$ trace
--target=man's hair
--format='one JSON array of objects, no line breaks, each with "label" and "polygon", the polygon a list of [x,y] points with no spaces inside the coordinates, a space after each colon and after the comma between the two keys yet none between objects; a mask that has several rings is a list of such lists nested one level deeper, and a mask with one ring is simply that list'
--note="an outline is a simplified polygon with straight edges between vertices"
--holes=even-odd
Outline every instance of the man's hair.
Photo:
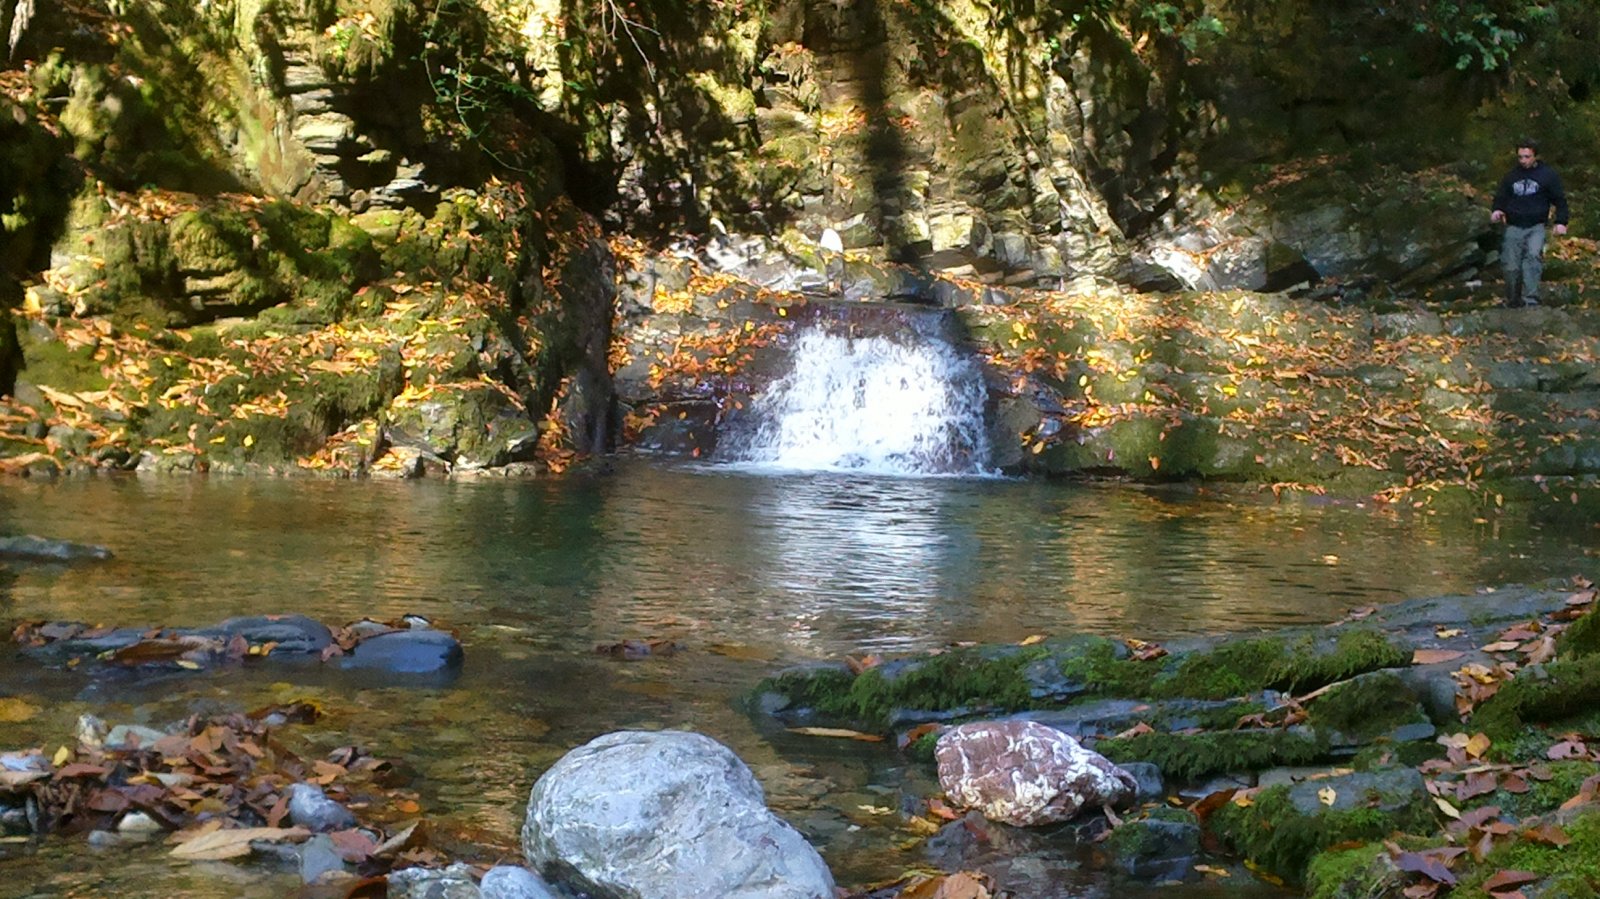
[{"label": "man's hair", "polygon": [[1536,140],[1529,138],[1519,140],[1516,144],[1514,148],[1518,150],[1525,149],[1532,150],[1536,157],[1540,151],[1539,145]]}]

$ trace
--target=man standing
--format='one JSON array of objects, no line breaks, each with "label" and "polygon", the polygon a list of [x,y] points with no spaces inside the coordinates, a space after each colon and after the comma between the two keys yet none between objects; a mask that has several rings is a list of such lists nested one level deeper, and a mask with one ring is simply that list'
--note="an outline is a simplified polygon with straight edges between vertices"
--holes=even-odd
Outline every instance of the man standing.
[{"label": "man standing", "polygon": [[1551,208],[1555,209],[1554,234],[1563,235],[1567,232],[1568,206],[1561,180],[1555,170],[1539,160],[1537,143],[1525,139],[1516,145],[1517,164],[1501,181],[1493,201],[1491,221],[1506,224],[1501,254],[1505,283],[1505,305],[1513,307],[1538,305],[1545,231]]}]

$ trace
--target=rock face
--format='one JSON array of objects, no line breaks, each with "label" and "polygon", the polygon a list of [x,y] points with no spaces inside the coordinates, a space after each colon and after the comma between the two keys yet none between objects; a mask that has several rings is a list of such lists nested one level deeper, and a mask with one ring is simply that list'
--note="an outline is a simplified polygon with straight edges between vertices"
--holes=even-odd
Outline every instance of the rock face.
[{"label": "rock face", "polygon": [[1027,720],[968,723],[952,729],[939,738],[935,751],[941,786],[957,805],[980,810],[988,819],[1021,826],[1067,821],[1086,808],[1117,804],[1133,794],[1137,786],[1133,777],[1102,756],[1082,747],[1076,740],[1051,728]]},{"label": "rock face", "polygon": [[833,899],[833,878],[818,854],[800,834],[766,808],[763,791],[748,768],[730,750],[706,736],[679,731],[643,732],[625,731],[604,735],[568,753],[542,776],[533,788],[521,837],[529,866],[558,878],[576,880],[591,894],[618,899],[695,899],[711,896],[733,899]]}]

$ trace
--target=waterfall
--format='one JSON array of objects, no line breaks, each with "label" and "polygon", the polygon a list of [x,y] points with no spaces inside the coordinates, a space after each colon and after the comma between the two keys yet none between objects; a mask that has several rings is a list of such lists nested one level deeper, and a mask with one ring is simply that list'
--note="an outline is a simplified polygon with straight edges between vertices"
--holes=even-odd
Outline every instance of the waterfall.
[{"label": "waterfall", "polygon": [[984,420],[986,393],[980,368],[947,339],[926,327],[913,327],[894,333],[855,337],[818,323],[798,330],[792,344],[790,370],[727,422],[716,455],[719,460],[781,469],[861,472],[898,475],[987,474],[990,450]]}]

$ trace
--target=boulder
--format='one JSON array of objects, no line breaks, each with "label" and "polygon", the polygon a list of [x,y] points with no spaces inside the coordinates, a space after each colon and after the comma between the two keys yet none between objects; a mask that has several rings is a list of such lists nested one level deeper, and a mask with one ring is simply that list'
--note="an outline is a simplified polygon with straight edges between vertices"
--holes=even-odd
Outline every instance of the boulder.
[{"label": "boulder", "polygon": [[962,807],[978,809],[989,819],[1022,826],[1068,821],[1083,810],[1122,803],[1138,789],[1134,778],[1098,753],[1085,749],[1069,735],[1032,721],[1008,720],[964,724],[951,729],[940,737],[935,748],[940,783],[953,802]]},{"label": "boulder", "polygon": [[568,753],[538,779],[532,790],[521,838],[528,865],[553,877],[573,880],[586,892],[609,899],[695,899],[711,896],[733,899],[833,899],[834,881],[822,859],[800,834],[766,808],[763,791],[747,766],[730,750],[706,736],[680,731],[647,732],[627,731],[604,735]]},{"label": "boulder", "polygon": [[379,634],[361,641],[340,661],[343,669],[374,669],[401,674],[433,674],[460,668],[464,656],[460,643],[450,634],[444,631],[421,628]]}]

